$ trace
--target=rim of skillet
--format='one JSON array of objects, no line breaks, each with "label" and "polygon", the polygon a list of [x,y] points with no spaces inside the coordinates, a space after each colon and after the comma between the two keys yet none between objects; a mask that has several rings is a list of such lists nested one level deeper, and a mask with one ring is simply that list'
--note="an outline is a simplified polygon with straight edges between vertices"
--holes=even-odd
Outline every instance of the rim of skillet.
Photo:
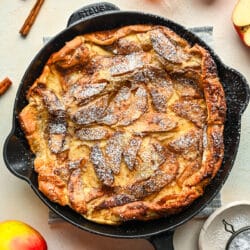
[{"label": "rim of skillet", "polygon": [[[246,82],[245,78],[237,71],[225,65],[209,46],[200,38],[185,27],[166,18],[153,14],[135,11],[122,11],[118,10],[109,12],[99,13],[96,15],[87,17],[74,23],[60,32],[47,42],[39,51],[32,60],[26,70],[23,76],[19,87],[17,91],[14,107],[12,125],[12,129],[7,139],[15,134],[17,125],[17,116],[22,108],[27,104],[27,100],[23,100],[23,107],[18,107],[22,90],[25,94],[34,81],[32,81],[28,84],[26,83],[31,71],[34,71],[35,64],[39,61],[40,65],[39,73],[33,76],[34,80],[40,75],[45,64],[52,53],[57,51],[64,46],[65,42],[69,41],[78,35],[100,30],[116,28],[131,24],[149,24],[166,26],[188,41],[192,46],[195,42],[207,49],[215,61],[216,65],[221,67],[225,70],[234,72],[240,76],[243,82]],[[201,211],[216,195],[220,191],[232,168],[238,147],[239,139],[235,143],[235,154],[232,158],[230,169],[226,170],[225,174],[221,179],[218,186],[204,198],[206,189],[203,196],[194,201],[189,207],[179,214],[172,216],[144,222],[138,221],[125,223],[119,226],[113,226],[98,224],[85,219],[69,208],[62,207],[50,201],[40,192],[35,184],[29,179],[24,179],[29,183],[31,187],[38,196],[51,210],[70,223],[86,231],[105,236],[120,238],[147,238],[160,233],[171,231],[188,221]],[[98,27],[91,27],[90,23],[100,19],[106,18],[110,16],[122,18],[126,19],[126,24],[118,22],[111,27],[104,28],[106,24],[102,24],[102,28]],[[244,105],[239,113],[239,123],[242,114],[247,104]],[[130,20],[127,16],[137,17],[138,21]],[[69,217],[68,214],[72,213],[74,218],[79,219],[79,222]],[[80,32],[83,22],[86,27],[82,28],[83,32]],[[248,93],[247,85],[244,90]],[[46,56],[42,57],[45,52]],[[150,22],[145,20],[151,20]]]}]

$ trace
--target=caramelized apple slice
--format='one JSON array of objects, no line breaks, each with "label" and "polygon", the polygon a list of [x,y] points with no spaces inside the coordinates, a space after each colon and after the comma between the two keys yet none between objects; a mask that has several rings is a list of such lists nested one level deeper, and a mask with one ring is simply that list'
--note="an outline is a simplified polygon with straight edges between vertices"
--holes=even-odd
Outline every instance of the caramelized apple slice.
[{"label": "caramelized apple slice", "polygon": [[132,126],[128,128],[128,130],[135,134],[140,135],[151,133],[166,132],[171,130],[177,127],[178,123],[170,116],[165,114],[155,113],[148,113],[143,116],[143,118],[145,119],[136,121]]},{"label": "caramelized apple slice", "polygon": [[152,176],[159,167],[166,159],[166,150],[157,140],[149,138],[144,138],[141,145],[139,150],[138,155],[140,159],[140,164],[137,165],[138,172],[136,176],[136,180],[144,180]]},{"label": "caramelized apple slice", "polygon": [[105,150],[105,154],[107,161],[108,166],[111,168],[114,174],[119,174],[120,170],[120,166],[122,157],[123,143],[123,134],[119,132],[116,132],[107,142],[106,148]]},{"label": "caramelized apple slice", "polygon": [[50,151],[55,154],[62,153],[60,152],[64,151],[64,149],[65,135],[63,134],[51,134],[50,132],[49,139],[48,143]]},{"label": "caramelized apple slice", "polygon": [[113,196],[112,196],[103,201],[95,207],[96,210],[105,209],[114,207],[121,206],[128,203],[135,201],[136,199],[134,195],[124,194],[118,194]]},{"label": "caramelized apple slice", "polygon": [[184,158],[191,160],[195,159],[199,156],[202,151],[202,146],[203,148],[202,141],[202,130],[200,129],[194,129],[186,133],[185,133],[176,138],[168,143],[168,148],[172,151],[176,153],[182,154]]},{"label": "caramelized apple slice", "polygon": [[107,125],[111,125],[115,124],[119,120],[122,113],[125,110],[129,107],[130,103],[131,91],[127,86],[123,86],[117,93],[113,100],[111,102],[109,106],[106,111],[106,115],[101,119],[100,118],[99,123],[102,123]]},{"label": "caramelized apple slice", "polygon": [[147,178],[143,179],[140,179],[129,185],[123,188],[124,192],[130,195],[132,195],[137,199],[141,199],[155,192],[159,191],[176,178],[178,171],[179,166],[177,161],[175,157],[171,152],[165,151],[164,154],[164,158],[161,162],[157,169]]},{"label": "caramelized apple slice", "polygon": [[105,111],[108,105],[108,95],[105,95],[97,99],[92,102],[88,103],[88,104],[76,109],[77,110],[73,112],[72,111],[70,115],[72,120],[76,123],[81,125],[85,125],[90,124],[99,120],[105,115]]},{"label": "caramelized apple slice", "polygon": [[99,140],[106,139],[111,135],[111,131],[108,129],[104,127],[100,126],[96,127],[92,127],[82,128],[76,131],[76,135],[79,139],[84,140]]},{"label": "caramelized apple slice", "polygon": [[123,154],[124,160],[127,166],[130,170],[133,170],[136,163],[136,158],[137,154],[142,142],[142,138],[138,137],[132,137],[132,139],[131,137],[125,146],[124,145]]},{"label": "caramelized apple slice", "polygon": [[72,86],[71,87],[68,94],[69,96],[74,98],[75,99],[77,104],[80,104],[86,102],[86,100],[89,100],[90,98],[99,94],[104,90],[107,85],[107,82],[101,82],[99,83],[88,83],[83,85],[79,84],[75,84]]},{"label": "caramelized apple slice", "polygon": [[171,82],[167,82],[166,79],[155,78],[158,80],[154,81],[153,81],[147,85],[151,95],[152,101],[156,110],[160,112],[166,112],[167,110],[167,102],[172,95],[173,93],[173,89],[172,84]]},{"label": "caramelized apple slice", "polygon": [[144,66],[145,58],[145,54],[143,53],[133,53],[123,56],[115,56],[113,59],[113,64],[110,69],[110,72],[111,76],[119,76],[121,75],[130,73],[137,69],[139,69],[143,67]]},{"label": "caramelized apple slice", "polygon": [[182,61],[183,60],[179,57],[176,44],[167,37],[161,30],[157,29],[150,31],[150,36],[153,48],[158,55],[162,57],[166,60],[172,63],[181,63]]},{"label": "caramelized apple slice", "polygon": [[117,40],[112,51],[115,54],[123,55],[127,55],[133,53],[142,51],[142,49],[139,43],[134,40],[127,38],[119,38],[121,39]]},{"label": "caramelized apple slice", "polygon": [[176,164],[174,171],[170,171],[167,173],[162,172],[164,171],[159,170],[155,171],[155,173],[149,178],[145,180],[141,180],[136,182],[132,185],[128,187],[126,191],[130,194],[131,194],[137,199],[141,199],[155,192],[159,191],[176,177],[176,172],[177,166]]},{"label": "caramelized apple slice", "polygon": [[82,192],[83,190],[83,182],[82,173],[80,169],[77,169],[73,171],[69,179],[68,187],[69,193],[69,200],[70,204],[77,212],[82,213],[86,213],[87,209],[85,197]]},{"label": "caramelized apple slice", "polygon": [[63,106],[58,98],[54,92],[50,90],[44,89],[36,89],[37,92],[41,91],[42,93],[44,103],[48,110],[49,115],[48,118],[48,124],[47,126],[49,134],[49,147],[51,151],[51,152],[56,154],[61,152],[64,150],[64,146],[67,128],[66,114],[65,107]]},{"label": "caramelized apple slice", "polygon": [[147,94],[146,90],[143,86],[139,86],[135,91],[133,94],[131,89],[125,86],[123,86],[118,92],[117,94],[112,101],[107,109],[106,114],[103,118],[99,120],[99,123],[107,124],[108,125],[112,125],[116,124],[116,126],[127,126],[139,118],[142,114],[146,112],[148,106],[147,105]]},{"label": "caramelized apple slice", "polygon": [[173,85],[171,79],[168,77],[166,72],[160,68],[150,65],[152,66],[148,66],[141,71],[137,71],[133,76],[133,82],[135,82],[139,84],[146,84],[148,90],[149,90],[154,108],[159,112],[166,112],[167,108],[167,101],[169,100],[173,93]]},{"label": "caramelized apple slice", "polygon": [[193,122],[193,123],[199,127],[203,127],[205,123],[207,116],[206,108],[204,105],[203,100],[196,99],[194,100],[184,100],[186,99],[178,101],[171,105],[172,110],[178,115]]},{"label": "caramelized apple slice", "polygon": [[189,98],[202,98],[203,96],[203,94],[199,86],[198,80],[186,77],[185,75],[178,75],[180,76],[175,76],[171,79],[173,79],[174,87],[180,97]]},{"label": "caramelized apple slice", "polygon": [[78,169],[73,170],[70,176],[68,184],[68,192],[70,205],[78,212],[84,215],[87,211],[87,203],[94,199],[95,199],[104,195],[102,190],[98,188],[91,187],[87,187],[83,180],[83,174],[81,170],[82,169],[76,168]]},{"label": "caramelized apple slice", "polygon": [[101,149],[98,145],[94,145],[91,150],[90,158],[93,164],[96,174],[98,178],[104,185],[108,186],[112,186],[112,185],[114,181],[114,177],[111,168],[109,167]]},{"label": "caramelized apple slice", "polygon": [[121,113],[120,112],[120,117],[118,123],[115,125],[120,126],[126,126],[130,124],[139,118],[142,114],[146,112],[148,106],[147,103],[147,93],[146,89],[142,86],[139,86],[132,97],[132,104],[125,110]]},{"label": "caramelized apple slice", "polygon": [[58,115],[58,112],[61,113],[65,112],[65,108],[60,101],[56,95],[53,91],[47,89],[37,88],[34,91],[41,95],[43,97],[43,101],[48,110],[49,114],[54,115]]}]

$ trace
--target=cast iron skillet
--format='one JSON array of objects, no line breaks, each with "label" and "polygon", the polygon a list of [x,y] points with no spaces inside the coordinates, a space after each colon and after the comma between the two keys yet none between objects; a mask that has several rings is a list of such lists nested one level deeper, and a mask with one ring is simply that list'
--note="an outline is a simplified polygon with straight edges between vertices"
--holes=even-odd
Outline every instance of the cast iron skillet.
[{"label": "cast iron skillet", "polygon": [[[240,137],[240,133],[241,115],[247,106],[249,99],[249,88],[245,79],[240,73],[224,65],[215,53],[200,39],[182,26],[164,18],[154,15],[137,12],[120,11],[116,6],[108,3],[96,3],[83,8],[73,13],[68,22],[68,27],[48,42],[35,57],[24,74],[15,101],[13,121],[13,128],[5,142],[4,149],[4,159],[8,168],[13,174],[27,182],[42,201],[53,211],[67,221],[84,230],[101,235],[106,236],[124,238],[144,238],[149,240],[154,245],[156,249],[173,249],[173,230],[189,220],[202,210],[205,206],[209,204],[222,187],[231,170],[237,153]],[[148,222],[132,221],[119,226],[100,225],[86,220],[68,207],[63,207],[54,203],[49,200],[38,190],[37,175],[33,169],[33,157],[26,140],[24,134],[21,130],[17,117],[19,113],[27,103],[25,96],[28,89],[38,76],[40,75],[44,65],[51,54],[64,46],[65,42],[70,40],[80,34],[101,30],[111,29],[131,24],[154,24],[167,26],[172,29],[182,37],[186,39],[192,44],[197,43],[209,50],[217,65],[218,73],[225,90],[228,111],[227,112],[224,135],[225,149],[225,154],[222,166],[218,173],[212,181],[207,187],[203,196],[198,199],[182,212],[178,214]]]}]

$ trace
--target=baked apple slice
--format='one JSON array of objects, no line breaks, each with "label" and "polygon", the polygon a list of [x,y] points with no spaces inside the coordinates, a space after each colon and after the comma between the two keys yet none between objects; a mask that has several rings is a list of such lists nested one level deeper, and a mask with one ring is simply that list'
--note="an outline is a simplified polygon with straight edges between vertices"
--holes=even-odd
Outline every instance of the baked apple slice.
[{"label": "baked apple slice", "polygon": [[246,45],[250,47],[250,0],[239,0],[235,6],[234,11],[233,9],[232,19],[234,26],[238,34],[241,39]]}]

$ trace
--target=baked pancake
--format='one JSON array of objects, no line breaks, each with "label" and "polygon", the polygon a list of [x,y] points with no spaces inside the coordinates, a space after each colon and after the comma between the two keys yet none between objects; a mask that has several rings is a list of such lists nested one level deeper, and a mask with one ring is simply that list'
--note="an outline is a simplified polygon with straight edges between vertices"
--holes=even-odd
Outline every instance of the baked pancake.
[{"label": "baked pancake", "polygon": [[99,223],[115,225],[130,220],[149,220],[180,212],[202,195],[206,186],[216,174],[221,165],[224,152],[223,133],[226,110],[226,103],[223,88],[218,77],[215,63],[207,50],[197,44],[191,46],[188,42],[166,27],[149,25],[132,25],[116,29],[81,35],[68,42],[61,50],[52,54],[44,67],[43,72],[30,88],[27,94],[28,104],[19,115],[19,119],[31,149],[35,155],[34,168],[38,175],[39,188],[50,200],[63,206],[67,205],[87,219]]}]

